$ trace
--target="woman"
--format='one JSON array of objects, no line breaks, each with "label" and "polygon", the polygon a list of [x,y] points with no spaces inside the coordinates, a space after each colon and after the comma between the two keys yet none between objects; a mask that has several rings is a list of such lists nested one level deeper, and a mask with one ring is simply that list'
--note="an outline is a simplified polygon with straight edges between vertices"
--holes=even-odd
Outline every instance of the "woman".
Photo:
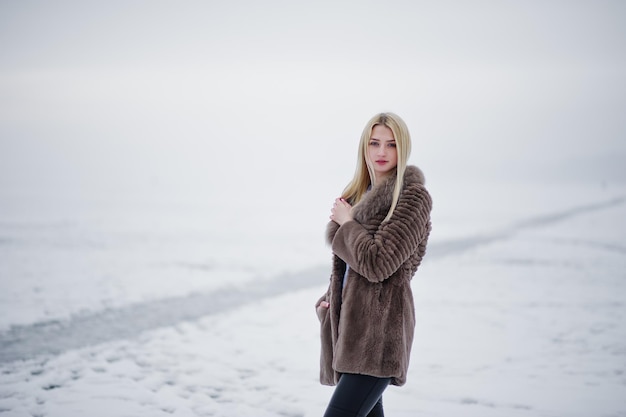
[{"label": "woman", "polygon": [[389,384],[401,386],[405,383],[414,331],[415,317],[410,281],[422,260],[431,228],[430,213],[432,204],[430,195],[424,186],[424,177],[419,168],[407,165],[411,144],[409,132],[403,120],[393,113],[381,113],[372,118],[363,129],[358,154],[358,161],[354,177],[333,205],[327,231],[327,240],[333,251],[332,270],[328,292],[316,302],[316,310],[321,322],[321,361],[320,382],[325,385],[337,385],[324,417],[353,416],[383,416],[382,393]]}]

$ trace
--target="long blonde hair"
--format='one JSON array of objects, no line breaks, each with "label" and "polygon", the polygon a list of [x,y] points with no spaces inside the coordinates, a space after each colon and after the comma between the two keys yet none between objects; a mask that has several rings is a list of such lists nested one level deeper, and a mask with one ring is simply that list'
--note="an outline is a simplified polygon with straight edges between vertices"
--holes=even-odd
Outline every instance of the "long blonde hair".
[{"label": "long blonde hair", "polygon": [[364,128],[361,136],[358,153],[357,164],[353,178],[343,191],[342,197],[354,205],[362,199],[370,185],[375,186],[376,182],[375,173],[372,164],[369,160],[367,151],[371,137],[373,127],[377,125],[382,125],[387,127],[392,131],[396,144],[397,158],[396,179],[392,197],[392,202],[388,213],[383,221],[389,221],[397,204],[402,186],[408,158],[411,150],[411,138],[407,127],[404,121],[397,115],[393,113],[387,112],[378,114],[371,118]]}]

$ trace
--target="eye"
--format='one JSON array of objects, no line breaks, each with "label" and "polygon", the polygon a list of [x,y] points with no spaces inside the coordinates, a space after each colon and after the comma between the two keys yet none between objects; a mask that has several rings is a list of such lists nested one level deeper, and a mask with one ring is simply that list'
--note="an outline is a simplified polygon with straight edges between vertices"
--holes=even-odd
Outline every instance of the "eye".
[{"label": "eye", "polygon": [[396,148],[396,144],[394,141],[393,143],[389,143],[388,146],[391,148]]},{"label": "eye", "polygon": [[375,146],[375,147],[379,146],[379,142],[377,141],[370,141],[369,144],[371,146]]}]

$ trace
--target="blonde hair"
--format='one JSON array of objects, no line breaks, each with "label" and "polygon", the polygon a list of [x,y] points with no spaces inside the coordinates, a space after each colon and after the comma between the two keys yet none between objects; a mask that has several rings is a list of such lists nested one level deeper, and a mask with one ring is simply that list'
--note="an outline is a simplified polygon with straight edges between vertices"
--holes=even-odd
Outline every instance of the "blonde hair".
[{"label": "blonde hair", "polygon": [[392,202],[388,213],[383,221],[385,222],[390,219],[397,204],[402,187],[403,179],[411,149],[411,138],[407,127],[404,121],[397,115],[393,113],[388,112],[378,114],[371,118],[364,128],[361,137],[359,146],[356,170],[353,178],[343,191],[342,197],[348,201],[353,205],[357,204],[362,199],[370,185],[375,186],[376,182],[375,173],[367,151],[373,128],[377,125],[382,125],[387,127],[392,131],[396,144],[397,158],[396,175],[396,179],[392,197]]}]

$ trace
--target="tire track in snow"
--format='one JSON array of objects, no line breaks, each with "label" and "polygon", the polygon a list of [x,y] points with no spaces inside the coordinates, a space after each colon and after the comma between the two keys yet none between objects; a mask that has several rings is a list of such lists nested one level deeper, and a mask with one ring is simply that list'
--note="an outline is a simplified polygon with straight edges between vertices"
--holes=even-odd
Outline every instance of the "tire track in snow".
[{"label": "tire track in snow", "polygon": [[78,314],[66,320],[55,320],[40,322],[29,325],[12,326],[9,330],[0,333],[0,363],[30,359],[40,355],[56,355],[65,351],[115,340],[130,339],[145,331],[163,327],[169,327],[185,321],[192,321],[204,316],[233,309],[260,299],[320,284],[324,276],[328,276],[329,272],[327,267],[320,267],[283,275],[271,281],[260,281],[243,284],[240,288],[225,288],[209,293],[197,293],[185,296],[167,298],[94,312]]},{"label": "tire track in snow", "polygon": [[[40,322],[29,325],[14,326],[0,334],[0,363],[31,359],[40,356],[56,355],[69,350],[116,340],[130,339],[142,332],[162,327],[168,327],[184,321],[192,321],[204,316],[233,309],[257,300],[297,290],[324,284],[329,274],[329,267],[326,265],[306,270],[285,274],[273,280],[252,282],[240,288],[226,288],[213,292],[161,299],[119,308],[76,315],[69,319]],[[567,210],[527,219],[516,223],[496,233],[440,242],[433,242],[429,244],[426,261],[456,254],[503,239],[508,239],[520,231],[542,227],[577,216],[617,206],[626,203],[626,196],[606,201],[572,208]]]},{"label": "tire track in snow", "polygon": [[455,254],[501,240],[511,238],[517,233],[525,230],[539,228],[556,223],[581,215],[621,205],[626,203],[626,196],[622,196],[606,201],[580,206],[557,212],[534,217],[517,222],[499,231],[490,234],[469,236],[470,237],[446,241],[429,243],[427,252],[428,254],[426,259],[431,259]]}]

